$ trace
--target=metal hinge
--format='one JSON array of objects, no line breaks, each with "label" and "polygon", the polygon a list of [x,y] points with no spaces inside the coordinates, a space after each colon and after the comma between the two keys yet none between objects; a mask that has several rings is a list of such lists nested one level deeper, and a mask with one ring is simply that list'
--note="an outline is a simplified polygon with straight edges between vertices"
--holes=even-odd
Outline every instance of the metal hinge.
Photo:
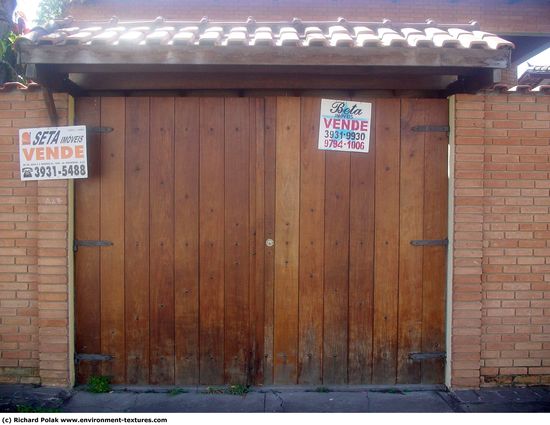
[{"label": "metal hinge", "polygon": [[81,361],[90,361],[94,362],[105,361],[109,361],[113,359],[113,356],[109,355],[97,354],[91,354],[75,353],[75,363],[77,364]]},{"label": "metal hinge", "polygon": [[412,352],[410,353],[409,354],[409,359],[413,361],[421,361],[435,359],[445,359],[446,357],[446,352]]},{"label": "metal hinge", "polygon": [[91,133],[95,133],[100,134],[109,133],[113,131],[114,129],[111,127],[90,127],[89,130]]},{"label": "metal hinge", "polygon": [[114,242],[103,240],[74,240],[73,245],[73,251],[76,252],[78,251],[78,247],[99,247],[112,246]]},{"label": "metal hinge", "polygon": [[416,246],[440,246],[438,245],[448,246],[448,242],[449,242],[447,238],[439,240],[412,240],[410,241],[411,245]]},{"label": "metal hinge", "polygon": [[419,125],[421,126],[416,126],[412,127],[412,131],[419,132],[449,132],[451,127],[447,126],[441,126],[423,125]]}]

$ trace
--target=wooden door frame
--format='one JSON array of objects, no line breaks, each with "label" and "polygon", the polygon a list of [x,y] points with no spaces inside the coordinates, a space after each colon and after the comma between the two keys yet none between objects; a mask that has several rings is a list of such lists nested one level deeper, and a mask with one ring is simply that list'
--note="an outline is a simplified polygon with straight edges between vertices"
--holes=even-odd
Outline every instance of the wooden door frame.
[{"label": "wooden door frame", "polygon": [[448,98],[449,127],[448,154],[448,201],[447,205],[448,211],[447,229],[448,239],[447,254],[446,287],[445,342],[446,354],[444,382],[447,388],[451,388],[452,378],[452,336],[453,304],[453,267],[454,235],[454,194],[455,188],[454,175],[455,153],[455,114],[456,96],[454,95]]}]

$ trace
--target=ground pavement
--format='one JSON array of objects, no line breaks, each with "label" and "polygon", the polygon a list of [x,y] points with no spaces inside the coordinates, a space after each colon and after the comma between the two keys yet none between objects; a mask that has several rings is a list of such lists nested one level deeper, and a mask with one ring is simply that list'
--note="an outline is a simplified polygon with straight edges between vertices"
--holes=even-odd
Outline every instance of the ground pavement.
[{"label": "ground pavement", "polygon": [[229,395],[226,388],[196,387],[113,387],[112,392],[101,394],[89,393],[84,386],[69,390],[18,385],[0,385],[0,412],[30,411],[128,413],[200,412],[389,412],[550,412],[550,387],[506,388],[455,391],[426,387],[267,387],[252,388],[248,393],[240,395]]}]

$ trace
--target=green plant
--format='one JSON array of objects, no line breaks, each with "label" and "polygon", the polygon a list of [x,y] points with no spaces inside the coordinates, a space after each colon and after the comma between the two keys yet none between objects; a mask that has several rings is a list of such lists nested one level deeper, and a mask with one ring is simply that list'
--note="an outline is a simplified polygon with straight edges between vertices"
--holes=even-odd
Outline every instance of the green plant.
[{"label": "green plant", "polygon": [[66,10],[68,6],[72,3],[85,3],[89,0],[41,0],[38,6],[37,19],[38,24],[42,25],[53,19],[62,17]]},{"label": "green plant", "polygon": [[60,413],[61,409],[60,408],[46,407],[35,407],[27,405],[17,405],[16,409],[18,413]]},{"label": "green plant", "polygon": [[222,387],[212,387],[208,386],[204,392],[204,393],[209,394],[223,394],[225,391],[226,390]]},{"label": "green plant", "polygon": [[180,394],[188,393],[189,391],[182,388],[175,388],[168,392],[168,395],[172,396],[176,396]]},{"label": "green plant", "polygon": [[251,391],[248,385],[239,384],[235,384],[224,387],[207,387],[204,393],[209,394],[219,394],[240,395],[244,395]]},{"label": "green plant", "polygon": [[23,83],[27,82],[23,75],[24,75],[25,71],[23,67],[17,63],[17,57],[14,48],[14,44],[18,36],[13,32],[9,32],[0,39],[0,83],[11,81],[15,81]]},{"label": "green plant", "polygon": [[106,393],[111,391],[110,377],[104,376],[91,376],[88,382],[87,390],[92,393]]},{"label": "green plant", "polygon": [[318,387],[313,391],[321,393],[327,393],[332,391],[327,387],[321,386],[319,387]]},{"label": "green plant", "polygon": [[247,385],[240,384],[237,384],[233,385],[229,385],[226,390],[225,392],[228,394],[233,395],[243,395],[247,394],[250,390],[250,387]]}]

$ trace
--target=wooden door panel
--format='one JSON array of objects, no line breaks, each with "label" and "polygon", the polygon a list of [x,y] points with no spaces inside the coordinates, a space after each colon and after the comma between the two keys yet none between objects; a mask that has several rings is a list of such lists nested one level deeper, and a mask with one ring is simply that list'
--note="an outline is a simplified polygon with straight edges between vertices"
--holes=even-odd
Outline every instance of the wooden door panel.
[{"label": "wooden door panel", "polygon": [[225,179],[227,183],[225,187],[225,337],[225,373],[224,382],[244,384],[248,383],[249,341],[249,323],[250,247],[249,231],[250,225],[249,206],[250,139],[249,98],[226,98],[225,103]]},{"label": "wooden door panel", "polygon": [[375,242],[374,265],[374,301],[373,344],[374,348],[373,357],[373,384],[393,384],[396,380],[397,332],[398,313],[399,245],[399,199],[400,125],[400,99],[379,99],[377,103],[375,185]]},{"label": "wooden door panel", "polygon": [[374,272],[375,187],[376,127],[376,100],[368,99],[375,104],[372,111],[371,142],[368,154],[352,153],[350,168],[350,233],[349,284],[349,332],[348,377],[350,384],[368,384],[372,382],[373,356],[373,320]]},{"label": "wooden door panel", "polygon": [[297,382],[298,329],[299,219],[300,139],[300,98],[277,98],[276,134],[276,164],[275,249],[274,312],[274,384],[291,384]]},{"label": "wooden door panel", "polygon": [[318,136],[320,104],[317,98],[303,98],[301,102],[301,154],[300,187],[300,245],[299,282],[299,352],[298,356],[299,366],[298,383],[314,385],[322,383],[323,345],[323,326],[324,274],[324,254],[325,196],[324,185],[319,183],[325,181],[325,152],[317,149],[316,141]]},{"label": "wooden door panel", "polygon": [[[447,231],[448,169],[447,165],[448,157],[447,134],[439,132],[437,133],[427,133],[425,141],[425,162],[424,219],[423,239],[429,239],[439,240],[447,237]],[[445,286],[446,276],[446,248],[442,246],[423,247],[424,252],[423,267],[422,352],[445,352],[445,306],[446,290]],[[448,125],[447,101],[433,99],[424,101],[426,105],[426,125]],[[442,358],[423,361],[421,382],[430,384],[443,382],[445,364]]]},{"label": "wooden door panel", "polygon": [[124,230],[125,211],[124,196],[125,168],[124,164],[125,124],[125,97],[113,97],[101,99],[101,126],[113,128],[112,132],[102,134],[100,145],[101,150],[100,161],[101,188],[100,217],[100,239],[109,240],[114,245],[100,249],[101,313],[101,352],[111,354],[114,359],[109,362],[104,362],[102,374],[113,377],[113,383],[126,383],[125,348],[124,340],[125,334],[125,307]]},{"label": "wooden door panel", "polygon": [[264,163],[265,176],[264,183],[264,235],[262,235],[262,245],[264,260],[264,315],[265,319],[264,332],[264,360],[263,365],[264,385],[270,385],[274,383],[274,325],[275,293],[275,245],[267,246],[265,241],[269,239],[275,240],[276,180],[276,169],[277,99],[273,97],[265,98],[265,132]]},{"label": "wooden door panel", "polygon": [[[90,354],[97,353],[101,347],[101,332],[100,319],[101,311],[100,251],[100,247],[91,247],[86,249],[82,249],[76,254],[75,273],[75,327],[75,349],[77,353]],[[89,176],[86,180],[80,179],[75,180],[75,209],[77,213],[75,219],[75,239],[88,240],[100,240],[100,234],[100,141],[100,135],[89,132],[87,136],[87,154],[89,165],[88,170]],[[100,109],[101,99],[97,97],[79,99],[75,106],[75,111],[79,124],[91,127],[99,127],[101,118]],[[78,364],[76,379],[80,382],[85,382],[90,375],[101,375],[100,365],[96,363],[83,361]]]},{"label": "wooden door panel", "polygon": [[150,98],[126,98],[126,131],[127,139],[125,145],[125,228],[125,309],[126,313],[125,322],[126,378],[128,384],[149,384],[150,345],[149,341],[150,331],[149,278],[150,265],[149,263],[150,253],[149,249],[150,225],[150,174],[149,170],[150,158],[149,148]]},{"label": "wooden door panel", "polygon": [[224,380],[224,281],[225,276],[224,257],[225,239],[224,228],[225,152],[224,129],[224,100],[219,98],[200,98],[200,184],[199,188],[200,192],[200,246],[199,272],[200,280],[200,319],[200,384],[221,384]]},{"label": "wooden door panel", "polygon": [[347,383],[348,339],[349,265],[349,217],[350,195],[350,152],[336,152],[326,151],[326,157],[324,246],[324,286],[323,347],[323,381],[328,383],[341,384]]},{"label": "wooden door panel", "polygon": [[174,383],[174,332],[174,219],[174,99],[169,97],[153,97],[150,102],[150,209],[150,236],[149,240],[150,260],[149,274],[150,314],[150,383],[155,384],[169,385]]},{"label": "wooden door panel", "polygon": [[177,98],[175,102],[175,165],[175,236],[175,290],[175,385],[191,385],[199,383],[199,234],[199,142],[199,98]]},{"label": "wooden door panel", "polygon": [[424,177],[424,145],[425,133],[413,131],[412,127],[425,124],[425,108],[415,99],[403,99],[401,103],[401,153],[400,174],[399,261],[399,311],[397,369],[397,383],[420,383],[420,362],[410,362],[409,356],[410,352],[421,352],[422,334],[422,277],[423,249],[410,244],[411,240],[422,238],[423,231]]}]

